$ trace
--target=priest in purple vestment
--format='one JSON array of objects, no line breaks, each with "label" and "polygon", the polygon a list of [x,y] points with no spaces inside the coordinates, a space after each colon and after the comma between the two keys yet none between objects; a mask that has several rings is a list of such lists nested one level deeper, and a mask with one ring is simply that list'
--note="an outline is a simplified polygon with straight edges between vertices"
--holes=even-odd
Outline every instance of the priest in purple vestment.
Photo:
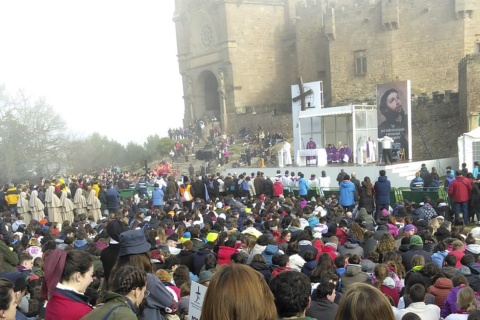
[{"label": "priest in purple vestment", "polygon": [[[316,165],[317,161],[317,157],[315,156],[308,156],[306,157],[307,163],[307,165],[312,164]],[[316,144],[311,137],[309,141],[306,145],[306,149],[317,149]]]}]

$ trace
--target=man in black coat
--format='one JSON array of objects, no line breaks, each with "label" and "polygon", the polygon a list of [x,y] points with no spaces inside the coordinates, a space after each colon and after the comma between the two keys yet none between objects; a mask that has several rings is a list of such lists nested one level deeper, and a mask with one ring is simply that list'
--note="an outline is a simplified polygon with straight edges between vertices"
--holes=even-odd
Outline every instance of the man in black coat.
[{"label": "man in black coat", "polygon": [[410,237],[410,246],[408,250],[408,251],[401,253],[402,260],[402,264],[404,265],[406,271],[408,271],[412,269],[412,259],[415,255],[419,255],[423,256],[425,260],[425,264],[432,262],[431,255],[432,254],[428,252],[423,249],[423,241],[420,236],[416,235],[414,235]]},{"label": "man in black coat", "polygon": [[194,182],[192,184],[191,190],[193,198],[199,198],[205,200],[206,200],[205,187],[204,181],[203,181],[202,177],[197,175]]}]

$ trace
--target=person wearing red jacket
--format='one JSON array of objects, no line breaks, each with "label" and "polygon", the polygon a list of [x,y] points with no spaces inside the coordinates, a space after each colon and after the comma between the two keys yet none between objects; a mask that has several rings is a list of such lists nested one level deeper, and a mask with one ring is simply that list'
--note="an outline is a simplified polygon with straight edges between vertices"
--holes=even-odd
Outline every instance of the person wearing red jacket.
[{"label": "person wearing red jacket", "polygon": [[84,293],[89,285],[93,280],[93,260],[87,252],[78,250],[74,250],[67,252],[56,248],[47,258],[44,265],[45,279],[42,288],[42,298],[48,301],[46,307],[46,319],[79,320],[94,309],[88,303],[89,299]]},{"label": "person wearing red jacket", "polygon": [[232,240],[227,240],[223,246],[220,246],[217,255],[218,255],[218,259],[217,264],[220,265],[228,265],[232,264],[230,259],[231,255],[237,252],[239,252],[234,248],[235,242]]},{"label": "person wearing red jacket", "polygon": [[273,191],[274,197],[281,197],[279,196],[283,195],[283,185],[281,181],[280,181],[278,177],[276,177],[275,180],[276,180],[274,184],[273,185]]},{"label": "person wearing red jacket", "polygon": [[463,214],[463,219],[466,226],[469,221],[468,203],[471,195],[472,189],[472,185],[470,181],[462,175],[462,170],[455,170],[456,177],[450,184],[448,190],[448,195],[451,199],[454,205],[455,218],[457,219],[459,218],[460,210]]}]

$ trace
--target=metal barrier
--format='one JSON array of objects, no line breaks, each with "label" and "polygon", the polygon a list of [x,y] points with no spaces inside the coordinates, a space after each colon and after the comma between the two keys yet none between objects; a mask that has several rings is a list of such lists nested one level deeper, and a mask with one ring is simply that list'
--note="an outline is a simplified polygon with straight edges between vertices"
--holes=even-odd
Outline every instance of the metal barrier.
[{"label": "metal barrier", "polygon": [[447,193],[444,187],[440,187],[435,190],[430,191],[418,190],[412,190],[409,188],[402,187],[404,188],[399,188],[401,193],[401,199],[398,200],[400,200],[405,199],[411,202],[413,202],[412,201],[417,203],[422,202],[425,197],[430,197],[432,200],[443,199],[447,202],[448,198]]},{"label": "metal barrier", "polygon": [[[133,197],[137,192],[137,190],[135,189],[121,189],[119,193],[121,198],[126,198]],[[154,187],[147,187],[147,192],[150,199],[151,199],[152,195],[152,189],[153,191]]]}]

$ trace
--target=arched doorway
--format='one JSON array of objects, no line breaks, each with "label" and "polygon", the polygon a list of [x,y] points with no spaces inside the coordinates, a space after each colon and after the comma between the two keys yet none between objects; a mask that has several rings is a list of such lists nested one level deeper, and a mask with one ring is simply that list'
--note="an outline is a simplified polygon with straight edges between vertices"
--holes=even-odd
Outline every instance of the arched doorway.
[{"label": "arched doorway", "polygon": [[210,71],[203,71],[200,77],[200,90],[202,90],[203,101],[204,105],[204,116],[211,118],[216,118],[220,121],[221,108],[219,95],[218,88],[218,82],[216,76]]}]

